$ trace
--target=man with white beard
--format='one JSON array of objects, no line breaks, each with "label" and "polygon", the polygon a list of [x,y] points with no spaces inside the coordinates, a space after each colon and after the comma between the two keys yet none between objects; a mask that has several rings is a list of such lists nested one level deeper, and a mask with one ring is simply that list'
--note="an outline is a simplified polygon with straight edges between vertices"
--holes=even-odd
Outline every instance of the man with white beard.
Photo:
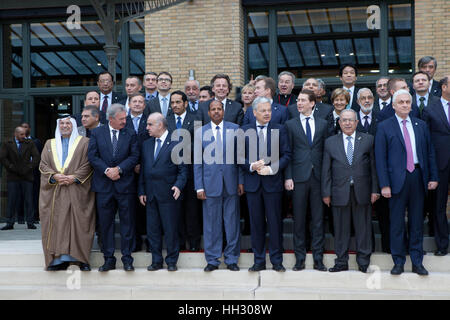
[{"label": "man with white beard", "polygon": [[[357,101],[360,107],[358,114],[358,122],[356,131],[367,133],[373,136],[375,136],[377,128],[377,113],[380,112],[378,108],[374,108],[374,96],[370,89],[366,88],[362,88],[357,93]],[[389,209],[388,198],[381,197],[374,205],[375,210],[381,233],[382,251],[388,253],[390,252],[390,238]],[[372,238],[372,243],[375,244],[374,238]]]},{"label": "man with white beard", "polygon": [[374,96],[370,89],[366,88],[361,88],[357,93],[357,101],[360,107],[358,114],[358,120],[357,131],[366,133],[370,134],[374,136],[376,131],[377,124],[376,117],[376,112],[373,108],[374,102]]}]

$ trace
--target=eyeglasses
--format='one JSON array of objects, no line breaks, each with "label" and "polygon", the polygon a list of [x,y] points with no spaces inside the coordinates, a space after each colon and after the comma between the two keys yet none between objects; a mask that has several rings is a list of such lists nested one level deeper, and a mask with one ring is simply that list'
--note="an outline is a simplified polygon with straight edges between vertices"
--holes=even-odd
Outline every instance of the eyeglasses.
[{"label": "eyeglasses", "polygon": [[171,82],[172,80],[168,78],[160,78],[156,81],[165,82]]}]

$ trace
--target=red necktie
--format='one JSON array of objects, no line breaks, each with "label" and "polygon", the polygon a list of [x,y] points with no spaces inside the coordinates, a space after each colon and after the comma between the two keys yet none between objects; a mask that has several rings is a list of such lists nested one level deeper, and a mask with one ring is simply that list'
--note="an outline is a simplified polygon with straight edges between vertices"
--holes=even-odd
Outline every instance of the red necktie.
[{"label": "red necktie", "polygon": [[108,97],[106,94],[104,97],[104,102],[103,100],[101,111],[105,113],[106,113],[106,112],[108,105]]}]

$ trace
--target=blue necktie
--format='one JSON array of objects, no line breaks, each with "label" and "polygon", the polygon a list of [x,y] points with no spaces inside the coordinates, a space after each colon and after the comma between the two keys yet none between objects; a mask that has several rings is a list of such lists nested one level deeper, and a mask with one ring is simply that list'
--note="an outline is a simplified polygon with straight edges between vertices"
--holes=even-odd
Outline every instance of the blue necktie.
[{"label": "blue necktie", "polygon": [[138,133],[139,123],[140,117],[134,117],[133,120],[134,128],[136,133]]},{"label": "blue necktie", "polygon": [[167,114],[167,98],[165,97],[163,98],[162,99],[163,104],[162,108],[162,112],[165,118]]},{"label": "blue necktie", "polygon": [[306,117],[306,133],[308,140],[309,145],[312,146],[313,142],[312,141],[312,133],[311,128],[309,124],[310,117]]},{"label": "blue necktie", "polygon": [[353,152],[352,137],[350,136],[346,138],[348,140],[347,153],[347,159],[349,164],[352,165],[353,156]]},{"label": "blue necktie", "polygon": [[117,130],[112,130],[113,136],[112,140],[113,152],[113,156],[114,158],[117,152],[117,148],[118,142],[117,135],[116,137]]},{"label": "blue necktie", "polygon": [[154,158],[156,159],[160,151],[161,147],[161,141],[162,143],[161,139],[157,138],[159,139],[156,139],[157,142],[157,146],[155,151]]},{"label": "blue necktie", "polygon": [[181,119],[181,116],[179,116],[177,117],[176,128],[179,129],[182,127]]}]

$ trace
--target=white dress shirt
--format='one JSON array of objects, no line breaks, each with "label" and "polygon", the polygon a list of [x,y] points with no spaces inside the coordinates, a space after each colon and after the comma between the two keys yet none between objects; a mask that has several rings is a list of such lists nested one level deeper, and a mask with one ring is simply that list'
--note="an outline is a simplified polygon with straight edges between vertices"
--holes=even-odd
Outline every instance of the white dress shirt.
[{"label": "white dress shirt", "polygon": [[391,103],[391,98],[392,100],[391,96],[388,100],[384,101],[381,99],[379,99],[379,105],[380,111],[383,110],[384,106],[383,107],[383,102],[387,103],[386,104],[386,106]]},{"label": "white dress shirt", "polygon": [[[416,99],[417,107],[421,106],[420,105],[420,99],[422,96],[421,96],[416,93],[415,95]],[[428,105],[429,93],[427,92],[428,93],[424,96],[423,97],[425,98],[424,102],[425,108]]]},{"label": "white dress shirt", "polygon": [[[109,97],[107,99],[108,103],[108,107],[107,109],[111,106],[112,102],[112,90],[110,93],[105,96]],[[100,108],[99,108],[101,111],[103,103],[105,95],[106,94],[100,93]]]},{"label": "white dress shirt", "polygon": [[315,127],[315,123],[314,118],[312,113],[310,116],[306,116],[302,114],[300,114],[300,120],[305,134],[305,136],[307,132],[306,127],[306,118],[308,117],[310,118],[309,121],[308,120],[311,130],[311,139],[312,143],[314,141]]},{"label": "white dress shirt", "polygon": [[[349,136],[344,133],[342,135],[344,144],[345,152],[347,156],[348,145],[349,141],[347,139]],[[351,142],[352,140],[353,151],[353,155],[355,152],[355,147],[356,131],[350,136],[352,137]]]},{"label": "white dress shirt", "polygon": [[[161,93],[158,95],[161,111],[164,117],[168,116],[167,115],[167,113],[170,107],[170,93],[166,96],[164,97]],[[166,114],[164,114],[163,105],[164,105],[163,100],[163,98],[167,98],[166,104],[167,106]]]},{"label": "white dress shirt", "polygon": [[442,96],[441,98],[441,102],[444,109],[445,115],[446,113],[446,119],[449,119],[448,108],[448,102],[450,101],[445,100]]},{"label": "white dress shirt", "polygon": [[181,118],[181,124],[185,123],[184,122],[185,116],[186,118],[187,111],[184,112],[184,113],[180,115],[174,114],[175,121],[175,125],[177,123],[179,115]]},{"label": "white dress shirt", "polygon": [[[166,130],[159,138],[161,140],[161,148],[162,148],[168,135],[168,131]],[[156,149],[158,144],[156,140],[159,139],[157,138],[155,138],[154,155],[156,151]]]},{"label": "white dress shirt", "polygon": [[[415,136],[414,132],[413,125],[409,116],[408,116],[406,120],[406,125],[410,137],[413,154],[414,165],[419,163],[417,155],[416,146]],[[400,130],[402,134],[402,135],[404,139],[403,127],[403,123],[401,122],[405,119],[400,118],[396,113],[395,116],[397,120],[400,127]]]},{"label": "white dress shirt", "polygon": [[[212,121],[210,122],[213,134],[215,141],[217,140],[217,128],[216,130],[217,125],[215,124]],[[220,133],[222,138],[222,144],[223,142],[223,133],[224,125],[223,121],[218,125],[220,129],[219,130]]]},{"label": "white dress shirt", "polygon": [[112,128],[110,124],[108,123],[110,133],[111,141],[112,143],[113,134],[112,130],[116,130],[117,131],[116,134],[117,141],[119,141],[119,136],[120,130],[119,130]]},{"label": "white dress shirt", "polygon": [[360,122],[362,126],[364,126],[366,119],[363,117],[367,116],[368,117],[367,119],[369,126],[370,126],[372,119],[372,111],[368,114],[367,115],[360,110],[359,112],[360,118]]}]

